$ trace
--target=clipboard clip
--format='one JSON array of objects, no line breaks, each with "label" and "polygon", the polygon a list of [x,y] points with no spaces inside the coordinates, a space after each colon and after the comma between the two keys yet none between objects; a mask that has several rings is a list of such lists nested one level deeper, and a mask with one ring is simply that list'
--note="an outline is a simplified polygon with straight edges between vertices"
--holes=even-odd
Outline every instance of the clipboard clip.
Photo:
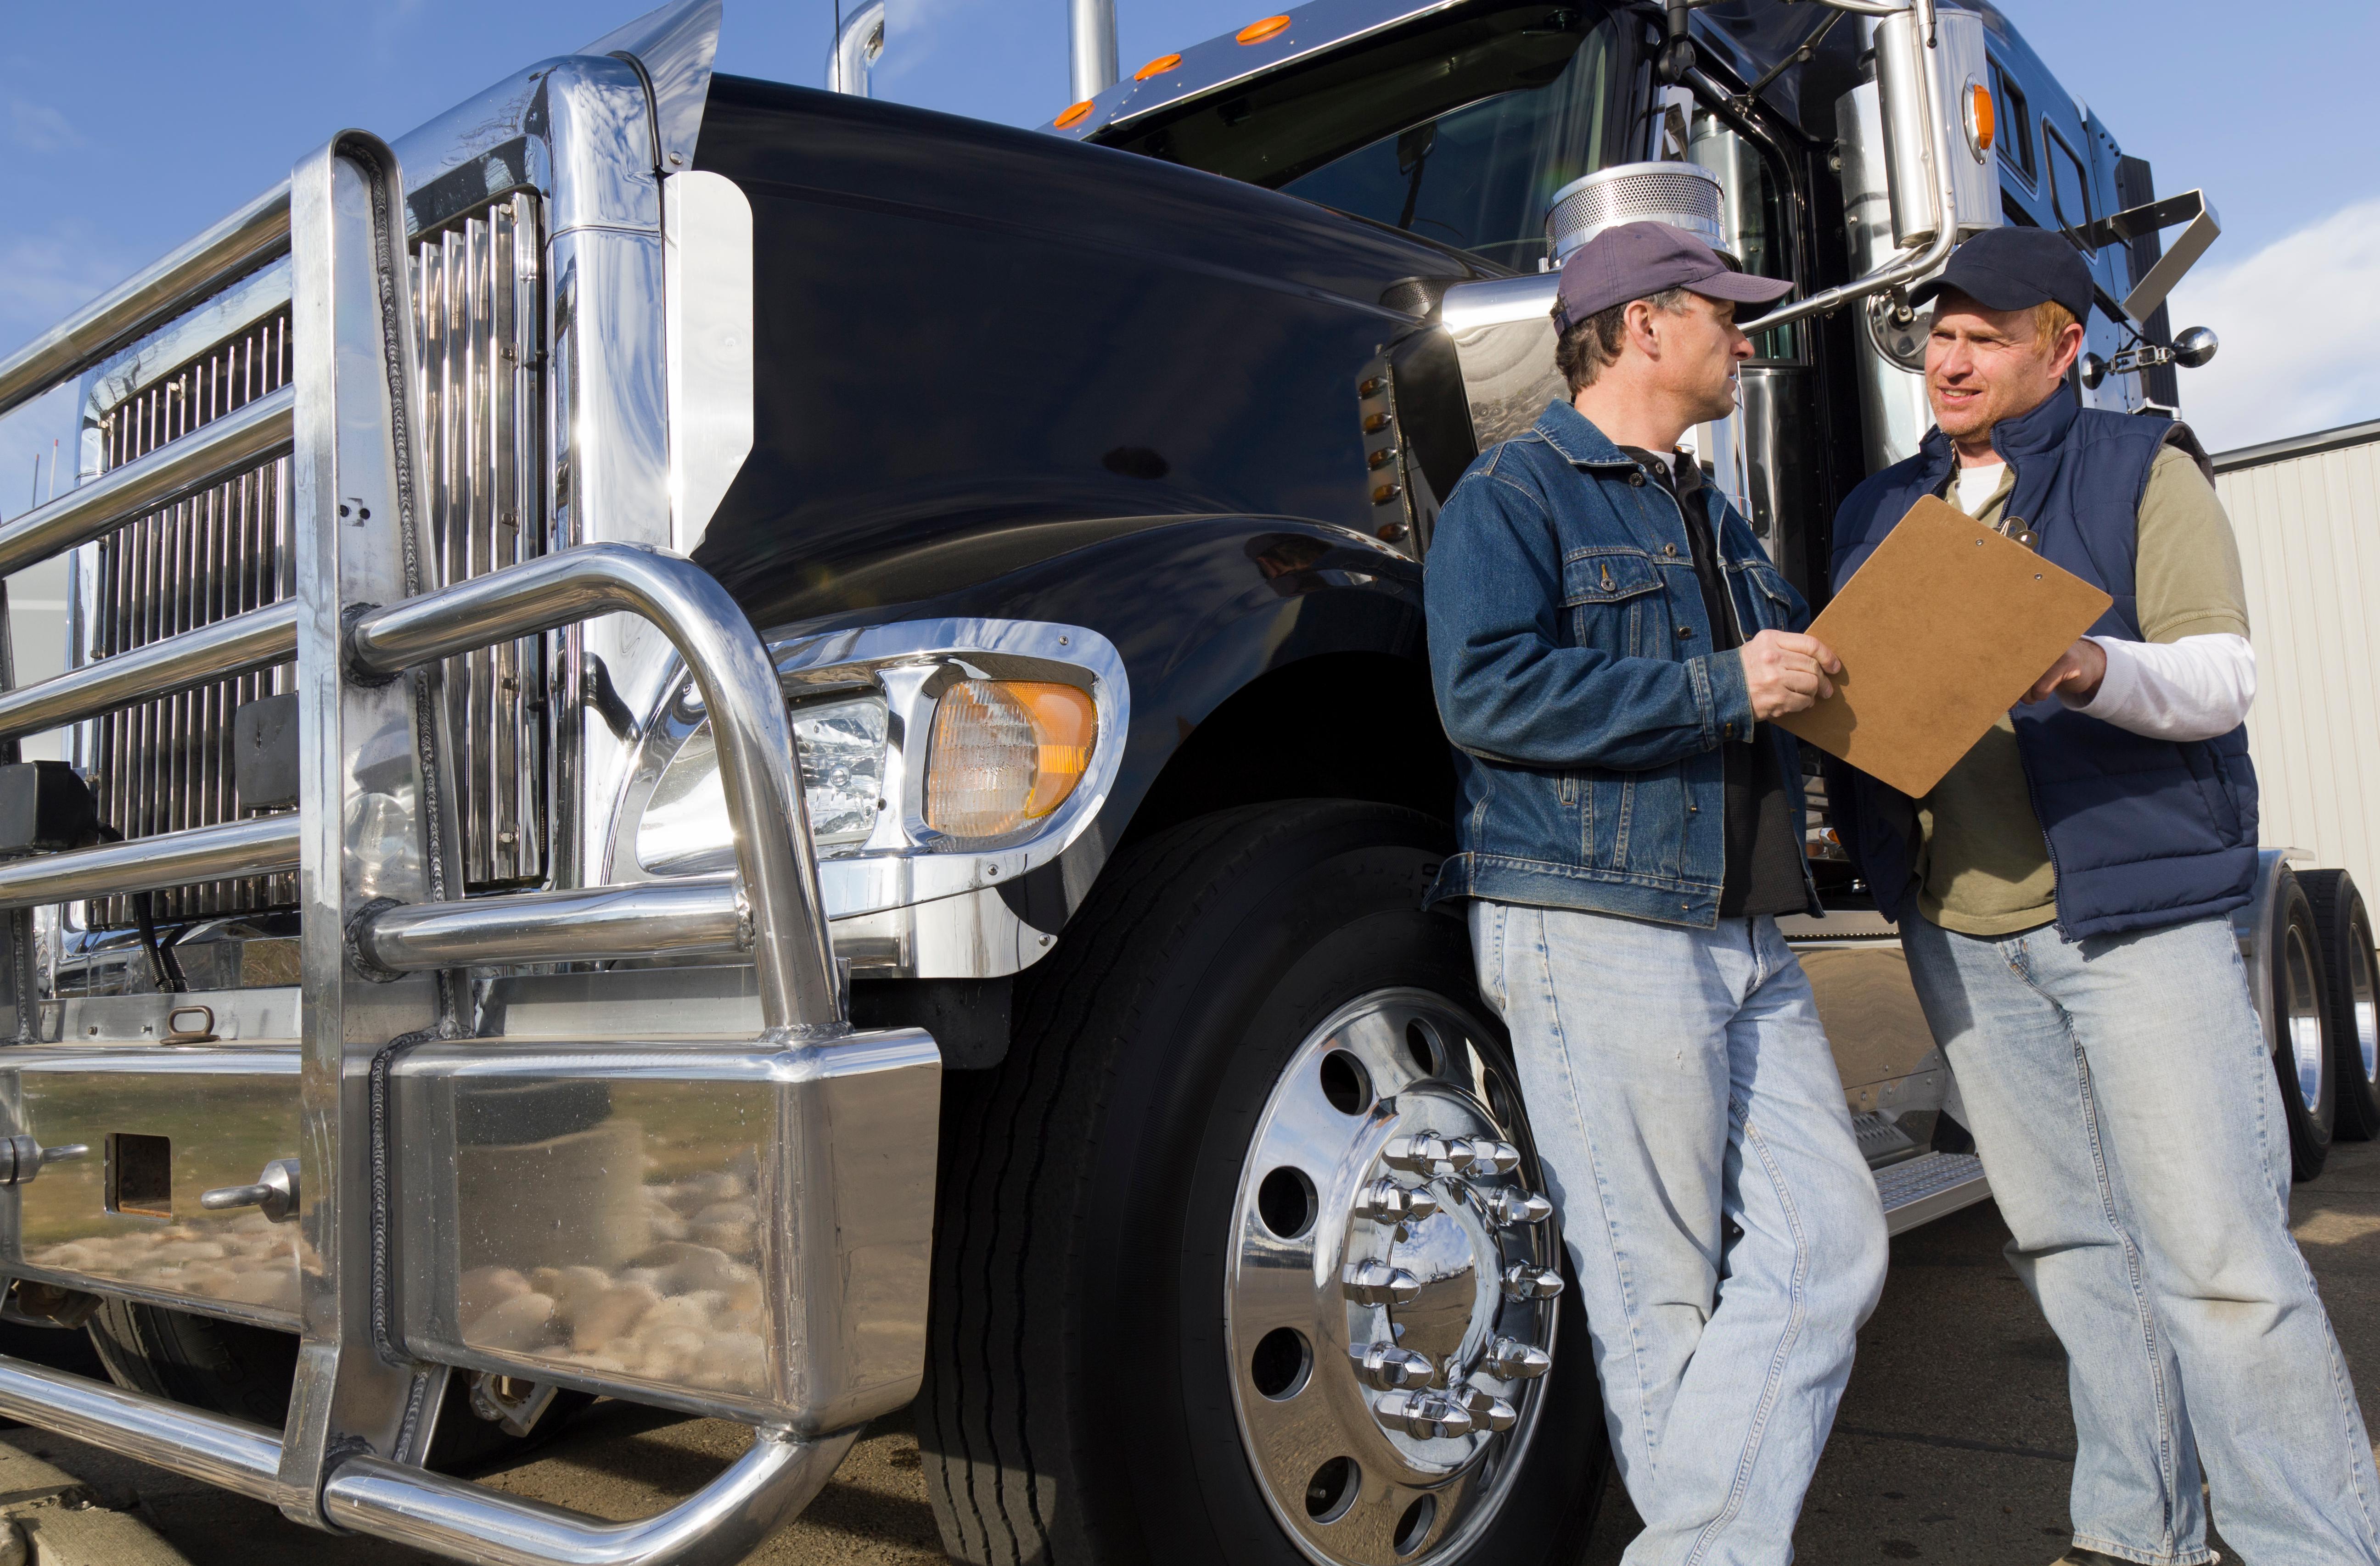
[{"label": "clipboard clip", "polygon": [[2024,525],[2021,518],[2010,517],[2003,519],[1998,529],[2001,534],[2025,548],[2039,552],[2039,541],[2037,534]]}]

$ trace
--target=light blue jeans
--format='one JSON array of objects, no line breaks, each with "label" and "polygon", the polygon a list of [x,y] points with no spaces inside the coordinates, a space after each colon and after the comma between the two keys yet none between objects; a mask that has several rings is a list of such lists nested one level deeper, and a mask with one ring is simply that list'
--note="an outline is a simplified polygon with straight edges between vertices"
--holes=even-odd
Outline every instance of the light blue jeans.
[{"label": "light blue jeans", "polygon": [[1616,1459],[1645,1528],[1625,1552],[1625,1566],[1743,1566],[1792,1560],[1791,1532],[1852,1366],[1856,1332],[1881,1293],[1888,1244],[1877,1194],[1851,1129],[1842,1086],[1801,966],[1770,918],[1725,920],[1705,932],[1589,913],[1474,901],[1469,917],[1482,992],[1506,1020],[1535,1136],[1585,1307]]},{"label": "light blue jeans", "polygon": [[2052,927],[1998,940],[1958,935],[1914,918],[1901,931],[1920,1000],[1955,1073],[1967,1120],[2012,1240],[2006,1253],[2066,1349],[2079,1448],[2070,1500],[2075,1544],[2138,1562],[2208,1562],[2201,1463],[2225,1539],[2252,1566],[2372,1566],[2380,1560],[2380,1494],[2364,1423],[2313,1279],[2287,1227],[2290,1154],[2283,1104],[2228,921],[2214,917],[2147,932],[2065,943]]}]

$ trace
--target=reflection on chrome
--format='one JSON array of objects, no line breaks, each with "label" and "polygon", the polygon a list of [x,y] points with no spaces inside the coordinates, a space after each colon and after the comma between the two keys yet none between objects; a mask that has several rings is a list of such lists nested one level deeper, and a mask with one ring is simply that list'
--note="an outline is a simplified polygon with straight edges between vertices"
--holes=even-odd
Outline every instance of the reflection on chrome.
[{"label": "reflection on chrome", "polygon": [[486,1352],[551,1360],[589,1375],[630,1378],[761,1398],[771,1391],[763,1293],[758,1266],[759,1216],[747,1181],[735,1173],[710,1172],[643,1189],[643,1211],[654,1243],[617,1268],[579,1265],[529,1269],[483,1264],[459,1278],[458,1313],[465,1345]]},{"label": "reflection on chrome", "polygon": [[24,1259],[32,1267],[99,1279],[113,1279],[151,1290],[278,1311],[298,1310],[299,1270],[316,1268],[315,1255],[288,1226],[273,1224],[261,1213],[248,1213],[227,1223],[175,1223],[152,1230],[85,1238],[29,1249]]}]

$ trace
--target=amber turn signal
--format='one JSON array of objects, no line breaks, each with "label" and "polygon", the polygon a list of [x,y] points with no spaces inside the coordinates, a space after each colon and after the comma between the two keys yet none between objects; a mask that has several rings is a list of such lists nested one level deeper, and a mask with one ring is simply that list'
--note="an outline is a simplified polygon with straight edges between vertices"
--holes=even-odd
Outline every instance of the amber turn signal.
[{"label": "amber turn signal", "polygon": [[1086,100],[1073,104],[1060,115],[1053,123],[1056,128],[1068,128],[1078,123],[1089,115],[1094,105],[1092,101]]},{"label": "amber turn signal", "polygon": [[1097,709],[1088,692],[1060,682],[965,680],[953,685],[939,700],[929,745],[924,816],[928,826],[956,838],[998,838],[1056,811],[1085,776],[1097,739]]},{"label": "amber turn signal", "polygon": [[1144,81],[1172,69],[1182,62],[1182,55],[1175,53],[1162,55],[1149,61],[1135,73],[1135,79]]},{"label": "amber turn signal", "polygon": [[1988,89],[1979,84],[1971,84],[1968,89],[1966,108],[1969,135],[1978,159],[1992,150],[1996,136],[1996,112],[1993,98]]},{"label": "amber turn signal", "polygon": [[1245,45],[1255,44],[1274,37],[1290,27],[1292,18],[1285,15],[1276,15],[1253,23],[1241,30],[1235,36],[1236,42]]}]

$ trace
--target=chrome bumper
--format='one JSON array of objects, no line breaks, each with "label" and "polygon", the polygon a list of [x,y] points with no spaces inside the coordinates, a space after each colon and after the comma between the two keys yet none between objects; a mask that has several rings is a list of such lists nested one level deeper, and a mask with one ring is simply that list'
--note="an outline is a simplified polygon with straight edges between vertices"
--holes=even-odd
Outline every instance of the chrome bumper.
[{"label": "chrome bumper", "polygon": [[[647,1563],[737,1560],[822,1484],[865,1419],[909,1400],[920,1380],[941,1060],[923,1032],[856,1033],[844,1020],[787,711],[769,651],[720,585],[679,555],[592,543],[443,587],[426,551],[402,179],[385,145],[346,132],[298,165],[286,188],[0,368],[2,412],[289,246],[293,382],[0,528],[0,560],[11,570],[105,534],[262,455],[289,455],[296,607],[152,643],[131,657],[0,698],[0,760],[19,734],[176,691],[293,649],[299,666],[301,810],[0,865],[0,911],[224,877],[298,872],[302,1005],[224,1004],[250,1036],[225,1042],[214,1021],[173,1043],[107,1045],[105,1008],[87,1006],[89,1038],[35,1042],[63,1008],[33,992],[29,917],[1,916],[0,1017],[14,1010],[16,1045],[0,1050],[0,1269],[14,1278],[230,1317],[296,1332],[300,1354],[286,1427],[278,1433],[0,1358],[0,1411],[271,1502],[302,1523],[375,1534],[478,1561]],[[590,937],[569,917],[613,900],[641,941],[652,938],[651,887],[577,890],[482,913],[464,895],[448,658],[604,616],[641,618],[676,650],[710,715],[735,847],[734,875],[705,892],[705,938],[728,906],[749,966],[708,971],[743,1030],[622,1038],[597,987],[583,1028],[485,1028],[465,959],[475,932],[515,964],[579,962]],[[686,1504],[643,1524],[602,1524],[429,1473],[422,1465],[450,1374],[484,1369],[735,1417],[762,1427],[752,1451]],[[672,11],[650,45],[666,53],[698,4]]]}]

